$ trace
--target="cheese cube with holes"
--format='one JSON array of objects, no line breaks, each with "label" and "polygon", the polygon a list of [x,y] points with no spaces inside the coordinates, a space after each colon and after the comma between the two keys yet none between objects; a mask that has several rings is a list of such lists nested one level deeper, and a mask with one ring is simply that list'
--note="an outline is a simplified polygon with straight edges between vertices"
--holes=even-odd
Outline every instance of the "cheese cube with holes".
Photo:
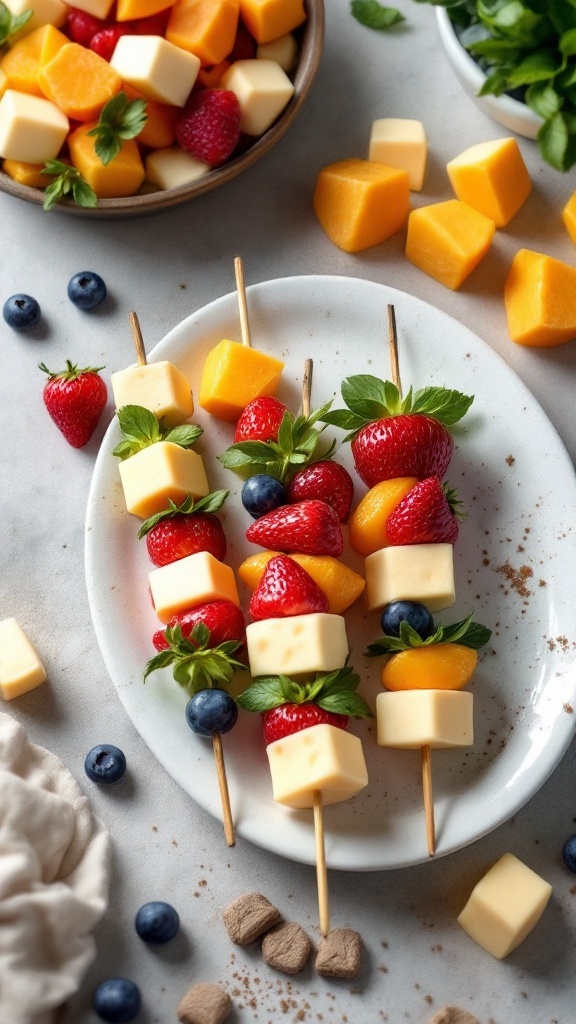
[{"label": "cheese cube with holes", "polygon": [[8,618],[0,622],[0,697],[7,701],[22,695],[36,688],[46,680],[46,671],[32,644],[18,623],[15,618]]},{"label": "cheese cube with holes", "polygon": [[184,105],[192,89],[201,65],[199,58],[175,45],[161,36],[126,35],[119,38],[113,53],[110,64],[123,80],[138,90],[148,98],[179,107]]},{"label": "cheese cube with holes", "polygon": [[50,24],[57,28],[62,27],[66,22],[69,7],[60,0],[34,0],[33,5],[27,0],[6,0],[6,6],[13,16],[19,16],[32,9],[32,16],[21,29],[10,37],[10,42],[13,43],[18,39],[43,25]]},{"label": "cheese cube with holes", "polygon": [[52,102],[43,98],[7,89],[0,101],[0,156],[4,158],[43,166],[46,161],[56,158],[69,131],[69,122],[67,116]]},{"label": "cheese cube with holes", "polygon": [[523,942],[537,924],[552,894],[552,886],[534,871],[512,854],[506,853],[496,863],[477,883],[457,920],[464,929],[476,942],[497,959],[503,959]]},{"label": "cheese cube with holes", "polygon": [[372,125],[369,146],[369,160],[407,171],[409,178],[409,186],[411,190],[418,191],[422,190],[427,158],[427,141],[423,124],[418,120],[395,118],[382,118],[374,121]]},{"label": "cheese cube with holes", "polygon": [[185,152],[177,146],[171,146],[157,149],[147,155],[145,162],[147,180],[162,190],[174,188],[197,180],[208,173],[211,169],[210,165]]},{"label": "cheese cube with holes", "polygon": [[365,561],[366,590],[365,595],[367,608],[371,611],[381,608],[395,600],[411,600],[423,603],[432,611],[438,611],[449,607],[455,603],[455,587],[453,557],[453,545],[445,543],[402,545],[383,548],[369,555]]},{"label": "cheese cube with holes", "polygon": [[244,409],[253,399],[275,394],[284,366],[283,362],[256,349],[236,342],[224,339],[209,352],[203,368],[198,399],[200,406],[213,415],[228,422],[236,422]]},{"label": "cheese cube with holes", "polygon": [[231,567],[215,558],[210,552],[202,551],[185,557],[151,571],[149,575],[149,585],[156,613],[161,622],[168,623],[173,615],[202,603],[220,600],[227,600],[239,606],[240,602],[234,573]]},{"label": "cheese cube with holes", "polygon": [[515,138],[504,138],[474,145],[449,162],[446,167],[449,178],[457,198],[490,218],[499,228],[507,225],[521,207],[532,191],[532,184],[517,142]]},{"label": "cheese cube with holes", "polygon": [[270,767],[274,800],[296,809],[311,808],[314,803],[314,792],[321,791],[323,804],[330,804],[350,799],[368,784],[368,776],[361,742],[358,737],[340,728],[327,724],[318,724],[272,742],[266,747]]},{"label": "cheese cube with holes", "polygon": [[166,428],[173,427],[187,420],[193,413],[193,399],[189,381],[181,371],[170,361],[160,361],[140,366],[132,366],[111,375],[111,382],[116,408],[128,405],[137,405],[148,409],[154,413]]},{"label": "cheese cube with holes", "polygon": [[340,161],[323,168],[318,175],[313,200],[313,209],[320,224],[332,242],[348,253],[358,252],[381,243],[402,229],[408,217],[410,204],[408,172],[375,162],[353,158]]},{"label": "cheese cube with holes", "polygon": [[576,338],[576,268],[551,256],[526,249],[520,249],[513,258],[504,286],[504,300],[509,333],[513,342],[530,347],[554,347]]},{"label": "cheese cube with holes", "polygon": [[240,16],[250,32],[258,43],[265,43],[274,40],[296,28],[305,21],[306,17],[303,0],[240,0]]},{"label": "cheese cube with holes", "polygon": [[201,455],[168,441],[160,441],[152,444],[119,463],[119,470],[128,512],[145,519],[169,507],[169,499],[179,505],[189,494],[195,499],[205,497],[210,491]]},{"label": "cheese cube with holes", "polygon": [[246,631],[248,653],[251,675],[255,677],[265,675],[276,675],[281,673],[289,676],[308,673],[333,671],[344,666],[349,652],[344,617],[328,613],[313,613],[286,617],[261,620],[248,625]]},{"label": "cheese cube with holes", "polygon": [[379,746],[404,749],[418,749],[424,746],[429,746],[434,749],[469,746],[473,744],[473,694],[463,690],[429,690],[416,690],[390,691],[379,694],[376,699],[377,731],[377,742]]},{"label": "cheese cube with holes", "polygon": [[410,262],[445,286],[453,290],[458,289],[486,255],[491,245],[495,230],[494,221],[468,204],[456,199],[433,204],[413,210],[408,219],[408,229],[405,253]]},{"label": "cheese cube with holes", "polygon": [[241,111],[240,127],[242,132],[254,136],[261,136],[274,122],[287,105],[294,93],[294,85],[276,61],[260,59],[235,60],[220,79],[220,87],[232,91],[237,97]]}]

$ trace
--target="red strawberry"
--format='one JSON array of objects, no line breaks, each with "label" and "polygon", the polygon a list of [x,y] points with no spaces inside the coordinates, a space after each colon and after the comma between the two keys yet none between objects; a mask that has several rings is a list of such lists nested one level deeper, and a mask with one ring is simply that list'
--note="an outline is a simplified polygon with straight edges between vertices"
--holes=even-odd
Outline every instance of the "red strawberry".
[{"label": "red strawberry", "polygon": [[291,553],[298,553],[316,555],[331,555],[337,557],[342,553],[343,541],[338,515],[332,507],[325,502],[316,500],[307,500],[291,505],[281,506],[262,516],[249,527],[246,534],[248,540],[266,548]]},{"label": "red strawberry", "polygon": [[213,492],[195,502],[190,494],[179,506],[169,500],[168,508],[144,521],[138,533],[138,539],[146,536],[148,555],[155,566],[162,566],[202,551],[207,551],[220,561],[225,559],[227,548],[227,542],[221,522],[214,514],[223,504],[229,492],[221,490]]},{"label": "red strawberry", "polygon": [[328,724],[342,729],[346,728],[349,720],[347,715],[326,711],[314,703],[308,703],[296,704],[286,703],[262,713],[262,720],[264,740],[266,745],[284,737],[319,724]]},{"label": "red strawberry", "polygon": [[[245,624],[242,612],[238,607],[225,599],[201,604],[192,609],[177,614],[169,621],[168,628],[172,628],[179,625],[185,638],[189,638],[197,623],[202,622],[210,631],[209,647],[215,647],[226,641],[245,641]],[[158,630],[153,637],[154,648],[159,651],[169,649],[164,630]]]},{"label": "red strawberry", "polygon": [[90,42],[94,35],[106,27],[106,22],[82,10],[71,8],[67,16],[68,33],[70,40],[85,47],[89,47]]},{"label": "red strawberry", "polygon": [[169,8],[152,15],[137,19],[131,23],[131,33],[142,35],[153,35],[164,36],[170,12]]},{"label": "red strawberry", "polygon": [[79,369],[67,359],[65,370],[58,373],[51,372],[42,362],[38,367],[49,376],[43,390],[43,399],[49,414],[70,445],[78,449],[87,444],[98,422],[107,401],[107,386],[97,372],[104,367],[91,367]]},{"label": "red strawberry", "polygon": [[250,402],[243,411],[236,425],[234,443],[256,440],[262,441],[277,440],[279,427],[287,407],[273,396],[257,398]]},{"label": "red strawberry", "polygon": [[413,413],[392,416],[377,420],[364,426],[352,441],[351,447],[357,472],[369,488],[384,480],[402,476],[415,476],[421,479],[432,476],[443,478],[449,465],[453,449],[453,440],[446,427],[439,420],[424,414]]},{"label": "red strawberry", "polygon": [[286,556],[281,555],[271,558],[251,599],[249,609],[251,617],[256,620],[279,617],[287,617],[304,614],[328,612],[328,601],[327,597],[305,570],[292,559]]},{"label": "red strawberry", "polygon": [[333,507],[338,515],[340,522],[347,522],[353,497],[354,487],[352,479],[346,469],[337,463],[330,461],[321,461],[304,468],[296,474],[288,489],[288,497],[291,502],[295,502],[310,498],[316,498],[325,502]]},{"label": "red strawberry", "polygon": [[240,119],[241,113],[238,99],[232,91],[218,88],[208,88],[193,93],[189,98],[181,114],[176,122],[176,139],[181,148],[197,158],[215,167],[221,165],[230,157],[238,142],[240,135]]},{"label": "red strawberry", "polygon": [[88,47],[109,63],[111,59],[118,41],[120,37],[131,33],[131,29],[126,25],[119,24],[115,24],[104,27],[93,36]]},{"label": "red strawberry", "polygon": [[389,545],[405,545],[427,543],[455,543],[458,536],[459,525],[455,508],[460,505],[453,490],[445,489],[436,477],[429,477],[415,485],[399,503],[389,517],[386,526]]}]

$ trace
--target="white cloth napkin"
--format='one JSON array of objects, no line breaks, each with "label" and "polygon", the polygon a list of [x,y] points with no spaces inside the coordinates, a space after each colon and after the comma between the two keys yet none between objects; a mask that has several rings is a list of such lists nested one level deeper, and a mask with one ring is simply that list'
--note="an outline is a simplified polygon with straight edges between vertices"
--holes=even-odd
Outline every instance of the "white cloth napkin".
[{"label": "white cloth napkin", "polygon": [[0,713],[0,1021],[4,1024],[53,1024],[55,1011],[76,990],[95,955],[95,943],[91,933],[107,907],[110,870],[109,843],[104,824],[93,815],[87,799],[66,767],[50,752],[29,742],[24,729],[6,713]]}]

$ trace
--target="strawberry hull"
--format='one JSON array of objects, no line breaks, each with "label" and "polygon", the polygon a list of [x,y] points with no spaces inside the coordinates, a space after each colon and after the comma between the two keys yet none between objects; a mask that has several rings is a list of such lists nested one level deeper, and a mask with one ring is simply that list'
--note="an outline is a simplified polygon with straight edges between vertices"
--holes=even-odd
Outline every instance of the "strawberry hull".
[{"label": "strawberry hull", "polygon": [[442,423],[430,416],[415,413],[386,417],[368,424],[360,430],[353,440],[351,445],[356,471],[367,486],[372,487],[385,480],[399,477],[414,476],[421,480],[427,477],[435,476],[442,480],[446,473],[453,451],[453,438]]}]

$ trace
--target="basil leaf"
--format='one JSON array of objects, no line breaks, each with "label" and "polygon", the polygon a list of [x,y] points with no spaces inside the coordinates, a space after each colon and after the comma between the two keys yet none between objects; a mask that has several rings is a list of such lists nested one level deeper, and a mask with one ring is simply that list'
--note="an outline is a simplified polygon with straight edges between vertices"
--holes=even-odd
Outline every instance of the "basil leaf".
[{"label": "basil leaf", "polygon": [[[343,380],[341,386],[342,397],[347,407],[353,412],[369,421],[388,415],[391,410],[387,402],[387,391],[385,382],[371,375],[354,375]],[[394,389],[398,397],[397,389]]]},{"label": "basil leaf", "polygon": [[351,0],[351,10],[352,14],[361,24],[379,31],[384,31],[397,24],[406,20],[400,11],[394,8],[381,5],[377,0]]}]

